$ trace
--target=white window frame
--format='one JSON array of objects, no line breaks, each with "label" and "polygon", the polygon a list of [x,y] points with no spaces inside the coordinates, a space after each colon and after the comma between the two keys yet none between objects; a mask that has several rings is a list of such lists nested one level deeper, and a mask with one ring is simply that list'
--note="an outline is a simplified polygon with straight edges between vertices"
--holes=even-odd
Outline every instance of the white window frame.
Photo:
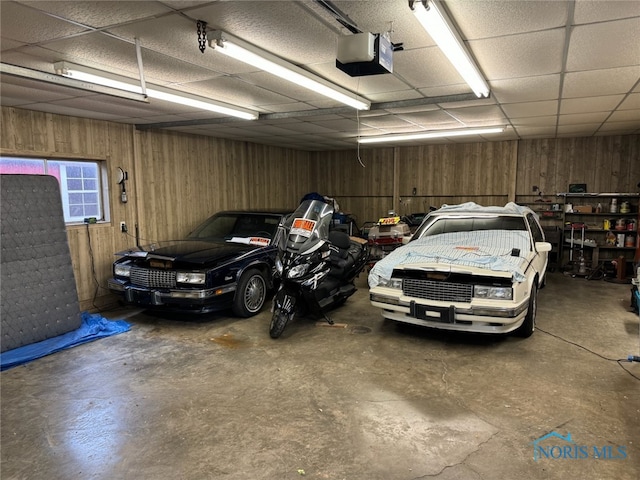
[{"label": "white window frame", "polygon": [[109,197],[108,182],[108,174],[106,161],[102,160],[58,158],[39,158],[2,155],[0,159],[17,160],[31,162],[41,162],[45,175],[49,175],[49,162],[54,162],[60,165],[60,174],[59,183],[65,223],[71,225],[85,223],[85,218],[92,218],[88,217],[71,216],[70,212],[69,197],[70,193],[75,193],[76,191],[69,192],[67,189],[66,163],[73,164],[77,164],[88,163],[96,165],[98,177],[97,180],[97,189],[90,192],[97,192],[98,196],[98,206],[99,214],[95,217],[97,223],[106,223],[110,221]]}]

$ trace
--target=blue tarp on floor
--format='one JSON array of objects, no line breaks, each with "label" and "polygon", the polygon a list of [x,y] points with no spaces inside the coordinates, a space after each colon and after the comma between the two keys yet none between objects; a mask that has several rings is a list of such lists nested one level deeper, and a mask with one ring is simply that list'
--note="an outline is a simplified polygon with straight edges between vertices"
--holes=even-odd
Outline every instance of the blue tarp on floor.
[{"label": "blue tarp on floor", "polygon": [[62,335],[13,349],[0,354],[0,370],[5,370],[31,361],[61,350],[66,349],[101,338],[125,332],[130,330],[130,326],[125,320],[109,320],[98,314],[90,314],[87,312],[82,312],[82,322],[80,328]]}]

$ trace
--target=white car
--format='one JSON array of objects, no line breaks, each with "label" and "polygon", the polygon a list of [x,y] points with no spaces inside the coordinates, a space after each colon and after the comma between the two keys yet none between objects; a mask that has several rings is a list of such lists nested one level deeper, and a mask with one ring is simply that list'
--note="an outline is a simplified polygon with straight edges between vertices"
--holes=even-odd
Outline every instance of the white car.
[{"label": "white car", "polygon": [[459,205],[444,206],[427,216],[408,244],[400,247],[375,264],[369,274],[370,300],[373,306],[381,308],[383,316],[390,320],[441,329],[485,333],[513,333],[522,337],[529,337],[535,329],[538,289],[544,285],[549,252],[552,248],[545,238],[537,216],[531,209],[510,203],[502,207],[484,207],[471,202]]}]

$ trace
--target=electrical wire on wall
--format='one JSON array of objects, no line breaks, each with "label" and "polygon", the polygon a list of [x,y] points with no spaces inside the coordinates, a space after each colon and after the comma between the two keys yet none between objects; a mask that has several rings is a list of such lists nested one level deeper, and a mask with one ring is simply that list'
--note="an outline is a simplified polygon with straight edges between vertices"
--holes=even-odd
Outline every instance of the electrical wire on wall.
[{"label": "electrical wire on wall", "polygon": [[93,278],[95,285],[95,289],[93,297],[92,302],[93,307],[99,312],[102,310],[96,306],[96,300],[98,293],[99,288],[101,288],[98,281],[96,272],[91,240],[91,235],[89,229],[89,223],[86,223],[86,227],[90,259],[91,263],[91,269]]},{"label": "electrical wire on wall", "polygon": [[[357,159],[360,164],[363,168],[367,168],[366,167],[362,161],[360,155],[360,147],[361,127],[359,113],[359,109],[356,109],[357,129]],[[359,95],[360,81],[360,77],[358,77],[358,80],[356,90],[356,94]]]}]

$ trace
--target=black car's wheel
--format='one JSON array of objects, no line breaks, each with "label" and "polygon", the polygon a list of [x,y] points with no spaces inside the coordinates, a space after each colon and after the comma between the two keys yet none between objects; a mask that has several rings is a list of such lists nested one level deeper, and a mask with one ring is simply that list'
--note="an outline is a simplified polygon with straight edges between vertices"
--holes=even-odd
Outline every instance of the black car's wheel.
[{"label": "black car's wheel", "polygon": [[267,295],[267,287],[265,278],[262,272],[256,269],[251,269],[243,274],[238,284],[232,307],[233,313],[238,316],[247,318],[257,314],[263,306]]},{"label": "black car's wheel", "polygon": [[537,310],[537,285],[534,284],[531,291],[527,313],[523,324],[513,333],[517,336],[524,338],[530,337],[533,333],[535,329],[535,322]]},{"label": "black car's wheel", "polygon": [[289,315],[284,312],[280,310],[275,310],[271,319],[269,334],[270,332],[270,337],[275,339],[280,337],[284,330],[287,324],[289,319]]}]

